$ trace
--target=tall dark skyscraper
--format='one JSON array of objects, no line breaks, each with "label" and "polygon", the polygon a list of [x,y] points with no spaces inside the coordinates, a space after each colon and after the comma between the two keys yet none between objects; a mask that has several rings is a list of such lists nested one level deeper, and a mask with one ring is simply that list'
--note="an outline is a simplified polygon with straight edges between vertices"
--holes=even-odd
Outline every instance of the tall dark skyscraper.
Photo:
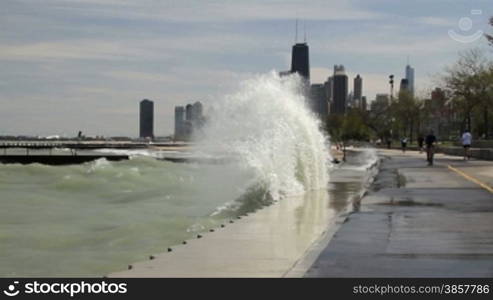
[{"label": "tall dark skyscraper", "polygon": [[340,65],[341,66],[335,65],[334,68],[334,74],[332,77],[332,102],[331,113],[338,114],[345,114],[347,105],[346,102],[348,94],[348,78],[345,72],[344,66]]},{"label": "tall dark skyscraper", "polygon": [[360,107],[361,105],[362,98],[362,94],[363,82],[361,76],[358,74],[354,79],[354,87],[353,85],[354,90],[353,95],[353,99],[355,104]]},{"label": "tall dark skyscraper", "polygon": [[310,78],[309,59],[309,48],[307,43],[297,43],[293,45],[292,52],[291,73],[295,72],[306,79],[309,83]]},{"label": "tall dark skyscraper", "polygon": [[140,138],[154,138],[153,127],[154,123],[153,122],[154,107],[153,102],[147,99],[145,99],[140,102]]}]

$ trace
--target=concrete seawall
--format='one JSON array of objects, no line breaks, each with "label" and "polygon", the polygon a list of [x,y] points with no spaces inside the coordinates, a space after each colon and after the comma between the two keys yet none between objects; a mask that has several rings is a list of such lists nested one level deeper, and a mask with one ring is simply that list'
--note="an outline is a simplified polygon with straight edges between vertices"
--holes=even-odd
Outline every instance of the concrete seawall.
[{"label": "concrete seawall", "polygon": [[107,160],[112,161],[128,160],[130,156],[126,155],[0,155],[0,163],[7,164],[11,164],[15,163],[22,164],[29,164],[36,163],[50,165],[62,165],[79,164],[103,158]]},{"label": "concrete seawall", "polygon": [[376,165],[365,167],[358,165],[343,164],[342,166],[336,166],[331,176],[328,190],[311,191],[299,196],[286,197],[268,206],[263,207],[247,216],[225,222],[222,226],[213,229],[209,232],[200,233],[197,238],[185,241],[180,245],[170,245],[169,249],[163,249],[163,253],[150,254],[148,259],[130,265],[125,270],[109,274],[108,277],[301,277],[308,266],[304,263],[311,248],[321,240],[330,237],[344,214],[353,209],[363,194],[376,169]]}]

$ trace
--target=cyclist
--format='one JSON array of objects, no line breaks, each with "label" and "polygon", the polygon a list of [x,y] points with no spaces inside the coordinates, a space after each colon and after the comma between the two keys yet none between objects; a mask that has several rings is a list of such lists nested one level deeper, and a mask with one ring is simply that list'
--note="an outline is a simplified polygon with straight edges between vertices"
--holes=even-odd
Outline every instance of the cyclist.
[{"label": "cyclist", "polygon": [[434,149],[436,141],[436,138],[432,129],[429,133],[426,137],[425,140],[427,152],[427,157],[428,165],[431,166],[433,165],[433,158],[435,149]]},{"label": "cyclist", "polygon": [[403,153],[405,153],[407,144],[407,137],[403,137],[401,140],[401,146]]}]

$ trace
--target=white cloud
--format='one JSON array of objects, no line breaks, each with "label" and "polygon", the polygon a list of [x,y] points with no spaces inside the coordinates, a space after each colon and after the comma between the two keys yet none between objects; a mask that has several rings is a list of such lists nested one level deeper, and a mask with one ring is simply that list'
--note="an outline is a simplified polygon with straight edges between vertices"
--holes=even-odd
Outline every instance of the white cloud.
[{"label": "white cloud", "polygon": [[0,59],[5,60],[41,60],[46,59],[55,60],[78,59],[93,59],[118,60],[147,57],[153,53],[143,48],[136,47],[127,43],[123,43],[93,39],[85,39],[71,40],[39,42],[17,45],[0,45]]},{"label": "white cloud", "polygon": [[422,17],[416,18],[416,22],[420,24],[436,26],[450,27],[452,28],[457,25],[457,20],[454,19],[453,21],[449,19],[431,16],[426,16],[428,17]]},{"label": "white cloud", "polygon": [[425,35],[403,36],[399,36],[399,34],[389,34],[375,33],[370,34],[367,32],[359,33],[349,36],[335,37],[330,41],[320,45],[318,51],[325,51],[334,53],[376,55],[399,55],[404,56],[411,53],[413,56],[437,54],[446,52],[450,50],[455,51],[459,48],[470,46],[468,45],[460,44],[449,37],[445,30],[440,36],[432,35]]},{"label": "white cloud", "polygon": [[193,0],[173,1],[140,0],[126,1],[78,1],[71,1],[46,0],[43,5],[54,8],[62,12],[84,16],[102,16],[115,18],[177,21],[182,22],[194,22],[215,21],[213,22],[254,20],[269,19],[290,19],[299,18],[309,20],[317,19],[332,20],[353,20],[372,19],[381,17],[380,13],[364,10],[352,1],[322,0],[313,0],[309,2],[300,0],[268,1],[263,0],[243,1],[214,0],[210,1]]}]

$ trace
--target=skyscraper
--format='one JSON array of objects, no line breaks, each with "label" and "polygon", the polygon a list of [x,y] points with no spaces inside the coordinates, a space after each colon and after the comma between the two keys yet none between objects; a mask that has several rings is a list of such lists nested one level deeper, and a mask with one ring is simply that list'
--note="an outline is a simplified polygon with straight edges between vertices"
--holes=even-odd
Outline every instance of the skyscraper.
[{"label": "skyscraper", "polygon": [[203,106],[201,102],[199,100],[192,105],[192,122],[193,122],[195,127],[200,126],[203,120]]},{"label": "skyscraper", "polygon": [[390,104],[389,95],[387,94],[376,94],[376,99],[370,103],[370,110],[378,114],[383,112],[388,108]]},{"label": "skyscraper", "polygon": [[147,99],[145,99],[140,102],[140,138],[154,138],[153,127],[153,102]]},{"label": "skyscraper", "polygon": [[343,65],[334,65],[334,74],[332,78],[332,102],[331,113],[338,114],[345,114],[346,110],[346,103],[348,92],[348,78],[346,74],[345,75],[345,70]]},{"label": "skyscraper", "polygon": [[400,93],[406,91],[410,92],[410,88],[408,79],[404,78],[403,78],[400,83],[400,91],[399,91]]},{"label": "skyscraper", "polygon": [[312,110],[324,123],[327,119],[328,113],[329,111],[328,106],[328,102],[325,84],[312,84],[310,87],[310,94],[311,106]]},{"label": "skyscraper", "polygon": [[354,85],[353,100],[354,104],[358,107],[361,107],[362,95],[362,90],[363,84],[361,76],[358,74],[354,79]]},{"label": "skyscraper", "polygon": [[329,76],[326,82],[325,82],[327,98],[330,103],[332,101],[333,87],[333,77],[331,76]]},{"label": "skyscraper", "polygon": [[414,95],[415,86],[414,85],[414,68],[412,68],[409,64],[406,66],[405,75],[406,80],[407,78],[408,85],[408,89],[411,94]]},{"label": "skyscraper", "polygon": [[309,48],[306,42],[304,43],[296,43],[292,48],[292,52],[291,73],[297,73],[304,78],[309,82],[310,78],[309,59]]},{"label": "skyscraper", "polygon": [[331,113],[333,98],[332,100],[333,90],[333,77],[331,76],[329,76],[327,80],[324,84],[325,84],[327,101],[328,101],[328,110],[329,114]]},{"label": "skyscraper", "polygon": [[192,117],[193,111],[192,104],[187,104],[185,107],[185,120],[188,121],[192,121]]},{"label": "skyscraper", "polygon": [[174,139],[177,140],[183,139],[183,138],[185,134],[185,108],[182,106],[176,106],[175,109],[175,124]]},{"label": "skyscraper", "polygon": [[363,96],[361,102],[361,108],[363,111],[367,111],[367,100],[366,96]]},{"label": "skyscraper", "polygon": [[390,101],[389,103],[389,95],[387,94],[376,94],[376,97],[374,102],[376,102],[381,103],[385,105],[389,105]]},{"label": "skyscraper", "polygon": [[174,139],[184,141],[191,140],[197,132],[205,123],[205,118],[203,115],[203,106],[201,102],[198,101],[193,104],[187,104],[185,107],[181,106],[175,106],[175,130]]}]

